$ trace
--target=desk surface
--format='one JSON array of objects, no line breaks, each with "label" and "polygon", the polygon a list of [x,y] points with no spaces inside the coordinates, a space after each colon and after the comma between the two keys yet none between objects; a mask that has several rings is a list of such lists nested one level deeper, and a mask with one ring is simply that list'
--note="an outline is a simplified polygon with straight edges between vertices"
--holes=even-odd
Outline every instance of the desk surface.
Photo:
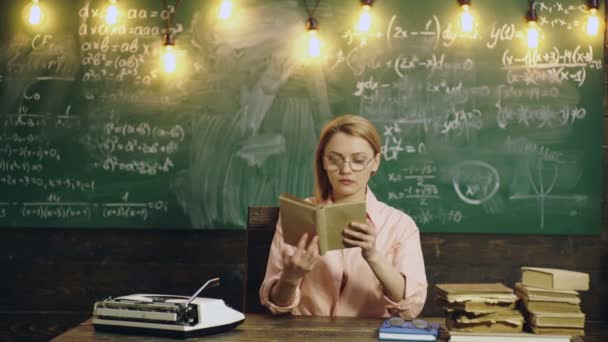
[{"label": "desk surface", "polygon": [[[209,337],[191,338],[186,341],[245,341],[249,342],[300,341],[312,342],[317,341],[346,342],[355,342],[378,341],[378,334],[377,330],[381,323],[382,319],[310,317],[275,316],[256,314],[246,314],[246,321],[236,329]],[[115,333],[97,332],[93,328],[91,318],[52,340],[54,342],[95,341],[174,341],[176,339],[145,336],[116,334]],[[604,337],[593,334],[584,338],[584,341],[604,341]],[[597,328],[594,324],[586,329],[589,335],[590,329],[595,332],[604,331],[598,324]],[[427,319],[432,322],[443,322],[440,318]],[[582,339],[575,339],[572,341],[582,341]]]},{"label": "desk surface", "polygon": [[[245,322],[233,330],[207,337],[191,338],[186,341],[245,341],[249,342],[298,341],[315,342],[313,341],[353,342],[378,341],[378,328],[382,322],[381,319],[312,317],[276,316],[257,314],[246,314]],[[92,325],[92,320],[90,319],[52,340],[54,342],[97,341],[174,341],[176,339],[145,336],[127,335],[95,331]],[[439,318],[430,321],[439,322]]]}]

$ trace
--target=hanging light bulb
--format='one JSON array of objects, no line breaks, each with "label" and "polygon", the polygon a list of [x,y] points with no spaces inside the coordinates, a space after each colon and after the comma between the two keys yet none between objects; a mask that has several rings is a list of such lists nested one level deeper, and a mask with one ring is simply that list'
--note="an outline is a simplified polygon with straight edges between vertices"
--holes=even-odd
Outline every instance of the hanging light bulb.
[{"label": "hanging light bulb", "polygon": [[588,18],[587,17],[586,33],[591,36],[596,36],[599,31],[600,22],[597,13],[599,6],[599,0],[588,0],[587,4],[590,12]]},{"label": "hanging light bulb", "polygon": [[168,73],[172,73],[176,71],[177,66],[175,53],[174,48],[174,38],[172,34],[165,34],[164,39],[164,50],[162,56],[162,65],[164,72]]},{"label": "hanging light bulb", "polygon": [[538,47],[539,41],[538,43],[539,33],[537,27],[536,21],[530,21],[529,23],[528,21],[527,40],[528,48],[533,49],[539,48]]},{"label": "hanging light bulb", "polygon": [[361,0],[361,12],[359,20],[357,27],[358,30],[364,32],[368,32],[371,26],[371,8],[373,4],[373,0]]},{"label": "hanging light bulb", "polygon": [[537,25],[537,16],[535,11],[533,7],[533,3],[531,3],[530,8],[526,16],[528,22],[527,37],[527,44],[529,49],[534,49],[538,48],[539,42],[539,33]]},{"label": "hanging light bulb", "polygon": [[472,14],[470,13],[469,9],[471,2],[470,0],[458,0],[458,4],[459,3],[462,10],[460,15],[461,27],[462,32],[469,33],[473,31],[473,26],[474,18]]},{"label": "hanging light bulb", "polygon": [[32,4],[30,4],[29,11],[28,20],[29,24],[34,25],[38,25],[41,23],[42,17],[42,11],[39,5],[38,4],[39,0],[32,0]]},{"label": "hanging light bulb", "polygon": [[223,20],[227,19],[231,16],[232,12],[232,1],[230,0],[223,0],[220,5],[219,10],[218,17]]},{"label": "hanging light bulb", "polygon": [[119,13],[118,8],[116,4],[117,0],[109,0],[110,4],[107,9],[106,14],[105,20],[108,25],[113,25],[117,23]]},{"label": "hanging light bulb", "polygon": [[320,56],[320,50],[321,44],[317,32],[318,27],[317,22],[315,18],[312,17],[307,20],[308,44],[308,52],[309,56],[315,58]]}]

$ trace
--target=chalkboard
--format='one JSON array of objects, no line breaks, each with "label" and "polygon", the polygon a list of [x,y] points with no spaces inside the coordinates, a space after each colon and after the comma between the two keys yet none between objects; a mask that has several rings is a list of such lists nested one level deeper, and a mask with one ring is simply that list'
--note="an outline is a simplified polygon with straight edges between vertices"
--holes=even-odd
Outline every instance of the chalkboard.
[{"label": "chalkboard", "polygon": [[[310,197],[313,185],[312,160],[319,130],[325,122],[342,113],[356,113],[371,119],[383,138],[382,165],[370,185],[379,199],[410,214],[423,232],[475,232],[528,234],[596,234],[600,231],[602,175],[601,163],[604,33],[589,38],[583,31],[588,11],[584,1],[535,1],[541,40],[537,49],[526,49],[526,1],[473,0],[471,9],[476,21],[472,34],[460,31],[458,2],[442,0],[412,1],[386,0],[374,2],[372,27],[366,35],[355,30],[359,1],[321,0],[315,12],[322,41],[320,58],[310,59],[305,55],[305,21],[315,1],[263,0],[234,0],[232,17],[218,20],[218,1],[169,1],[166,9],[160,0],[119,0],[121,14],[115,26],[104,24],[106,1],[42,0],[43,22],[34,28],[24,21],[24,0],[4,2],[0,56],[0,226],[43,227],[244,229],[248,206],[275,205],[280,191]],[[170,16],[179,67],[175,75],[164,75],[159,63],[166,17]]]}]

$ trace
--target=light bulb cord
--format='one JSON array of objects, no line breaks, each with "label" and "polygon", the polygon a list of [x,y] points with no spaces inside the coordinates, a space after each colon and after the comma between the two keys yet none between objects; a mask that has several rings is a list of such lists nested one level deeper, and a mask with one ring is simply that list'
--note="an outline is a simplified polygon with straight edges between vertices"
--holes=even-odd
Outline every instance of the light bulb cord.
[{"label": "light bulb cord", "polygon": [[308,14],[308,19],[313,18],[320,2],[320,0],[316,0],[314,7],[311,10],[308,5],[308,1],[306,0],[304,2],[304,3],[306,10]]},{"label": "light bulb cord", "polygon": [[[173,13],[169,12],[167,16],[166,17],[166,34],[168,35],[170,34],[171,20],[172,14],[175,15],[177,11],[178,5],[179,7],[180,0],[176,0]],[[163,2],[164,10],[168,10],[167,0],[163,0]]]}]

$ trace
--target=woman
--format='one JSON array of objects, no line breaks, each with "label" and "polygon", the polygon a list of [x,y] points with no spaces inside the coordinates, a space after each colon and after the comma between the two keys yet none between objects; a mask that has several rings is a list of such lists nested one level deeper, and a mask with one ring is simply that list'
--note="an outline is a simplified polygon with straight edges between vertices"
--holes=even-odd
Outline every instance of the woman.
[{"label": "woman", "polygon": [[333,203],[366,200],[367,220],[366,224],[353,222],[344,230],[343,239],[345,245],[353,248],[331,251],[320,257],[318,247],[318,237],[302,236],[297,246],[286,245],[283,241],[280,220],[277,225],[270,251],[265,278],[260,289],[261,302],[275,314],[290,312],[297,315],[379,317],[398,315],[406,319],[412,319],[420,313],[426,298],[427,284],[418,228],[408,215],[377,200],[367,185],[370,178],[378,169],[380,162],[380,137],[371,123],[362,117],[351,115],[344,115],[329,122],[322,131],[315,155],[315,198],[311,199],[315,203]]}]

